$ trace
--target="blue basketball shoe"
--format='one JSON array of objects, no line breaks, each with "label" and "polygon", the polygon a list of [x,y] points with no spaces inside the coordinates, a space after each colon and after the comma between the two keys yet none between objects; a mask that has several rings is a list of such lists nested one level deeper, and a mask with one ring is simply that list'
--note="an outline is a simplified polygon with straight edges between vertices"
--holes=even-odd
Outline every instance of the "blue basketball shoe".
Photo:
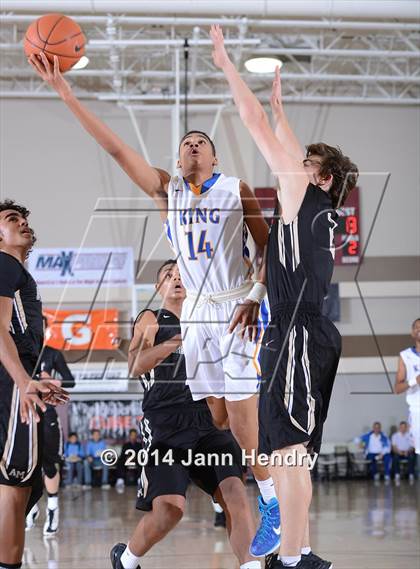
[{"label": "blue basketball shoe", "polygon": [[261,523],[253,540],[250,547],[250,554],[255,557],[262,557],[270,554],[274,552],[279,548],[281,539],[280,538],[281,529],[280,528],[280,513],[278,500],[274,496],[266,505],[261,496],[258,496],[258,505],[261,516]]}]

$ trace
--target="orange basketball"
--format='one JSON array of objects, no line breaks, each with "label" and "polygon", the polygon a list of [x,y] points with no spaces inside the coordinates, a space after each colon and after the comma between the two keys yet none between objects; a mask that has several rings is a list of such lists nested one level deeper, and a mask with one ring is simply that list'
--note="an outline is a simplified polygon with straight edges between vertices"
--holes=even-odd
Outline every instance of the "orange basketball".
[{"label": "orange basketball", "polygon": [[54,13],[42,16],[28,26],[24,40],[24,49],[25,53],[28,57],[32,54],[38,54],[43,51],[52,64],[54,60],[54,55],[58,56],[60,72],[64,72],[70,69],[84,55],[86,39],[79,25],[69,17],[61,14]]}]

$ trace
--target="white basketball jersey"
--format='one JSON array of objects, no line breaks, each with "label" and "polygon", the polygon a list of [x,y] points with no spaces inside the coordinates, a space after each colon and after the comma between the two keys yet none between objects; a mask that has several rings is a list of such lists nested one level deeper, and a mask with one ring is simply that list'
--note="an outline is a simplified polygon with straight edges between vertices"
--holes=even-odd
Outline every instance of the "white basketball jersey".
[{"label": "white basketball jersey", "polygon": [[411,406],[420,407],[420,387],[417,383],[416,379],[419,374],[420,376],[420,357],[414,348],[411,347],[399,353],[406,367],[406,378],[409,385],[410,386],[406,393],[406,397],[407,403]]},{"label": "white basketball jersey", "polygon": [[181,177],[171,178],[168,189],[168,218],[166,224],[168,238],[177,257],[178,265],[182,281],[186,289],[193,292],[205,294],[227,292],[242,285],[247,278],[250,264],[247,254],[246,244],[247,232],[244,222],[243,209],[240,194],[240,179],[221,174],[210,188],[196,194]]}]

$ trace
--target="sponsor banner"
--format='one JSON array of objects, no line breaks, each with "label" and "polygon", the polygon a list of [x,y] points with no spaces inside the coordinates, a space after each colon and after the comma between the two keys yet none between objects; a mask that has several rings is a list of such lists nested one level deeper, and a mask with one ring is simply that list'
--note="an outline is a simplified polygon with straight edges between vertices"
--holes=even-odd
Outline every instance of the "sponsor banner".
[{"label": "sponsor banner", "polygon": [[139,422],[142,416],[142,408],[140,398],[132,401],[119,401],[71,402],[69,405],[69,431],[77,432],[79,439],[83,441],[89,438],[91,429],[99,429],[104,438],[120,439],[127,438],[131,428],[135,428],[139,431]]},{"label": "sponsor banner", "polygon": [[[127,365],[123,367],[119,364],[109,365],[105,363],[100,367],[101,364],[86,364],[81,367],[71,366],[72,373],[75,378],[75,386],[72,390],[72,393],[118,393],[127,393],[129,388],[128,369]],[[138,387],[137,392],[140,393],[140,384],[138,381]],[[130,388],[133,389],[133,382],[131,382]]]},{"label": "sponsor banner", "polygon": [[134,281],[133,260],[133,250],[129,247],[119,247],[117,248],[73,248],[35,249],[31,252],[28,262],[28,269],[39,286],[52,287],[61,287],[67,285],[73,287],[97,287],[98,285],[111,287],[132,286]]},{"label": "sponsor banner", "polygon": [[48,321],[48,330],[46,335],[45,342],[48,346],[61,350],[114,350],[118,348],[119,341],[118,310],[114,309],[84,311],[82,310],[52,310],[44,309],[44,313]]}]

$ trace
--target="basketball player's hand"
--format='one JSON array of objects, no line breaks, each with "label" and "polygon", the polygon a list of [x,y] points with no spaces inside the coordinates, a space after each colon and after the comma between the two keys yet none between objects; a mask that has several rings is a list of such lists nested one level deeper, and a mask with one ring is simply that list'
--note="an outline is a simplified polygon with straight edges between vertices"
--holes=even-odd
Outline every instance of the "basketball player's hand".
[{"label": "basketball player's hand", "polygon": [[216,67],[222,69],[230,63],[230,59],[226,51],[224,44],[224,39],[222,30],[219,25],[212,25],[210,29],[210,37],[213,43],[213,49],[212,53],[213,61]]},{"label": "basketball player's hand", "polygon": [[275,72],[275,77],[273,81],[271,97],[270,101],[272,112],[276,119],[282,110],[282,96],[281,85],[280,72],[280,68],[281,67],[277,66]]},{"label": "basketball player's hand", "polygon": [[38,56],[34,55],[31,55],[28,60],[39,76],[51,86],[58,94],[63,99],[71,92],[71,88],[68,82],[64,78],[59,69],[59,64],[58,57],[54,55],[54,64],[52,65],[43,51]]},{"label": "basketball player's hand", "polygon": [[257,336],[257,329],[258,317],[260,306],[258,303],[248,300],[244,300],[244,302],[236,307],[228,332],[228,333],[232,333],[238,325],[239,329],[238,334],[243,340],[247,331],[248,332],[249,340],[254,341]]},{"label": "basketball player's hand", "polygon": [[42,379],[39,383],[48,388],[49,392],[43,395],[42,398],[44,402],[55,406],[67,403],[69,400],[69,393],[61,387],[61,380],[47,379]]},{"label": "basketball player's hand", "polygon": [[41,382],[32,379],[22,383],[18,384],[20,404],[20,416],[23,423],[30,424],[30,417],[31,411],[37,423],[40,419],[37,410],[37,406],[43,413],[46,409],[46,405],[41,398],[43,394],[49,394],[49,388],[41,384]]}]

